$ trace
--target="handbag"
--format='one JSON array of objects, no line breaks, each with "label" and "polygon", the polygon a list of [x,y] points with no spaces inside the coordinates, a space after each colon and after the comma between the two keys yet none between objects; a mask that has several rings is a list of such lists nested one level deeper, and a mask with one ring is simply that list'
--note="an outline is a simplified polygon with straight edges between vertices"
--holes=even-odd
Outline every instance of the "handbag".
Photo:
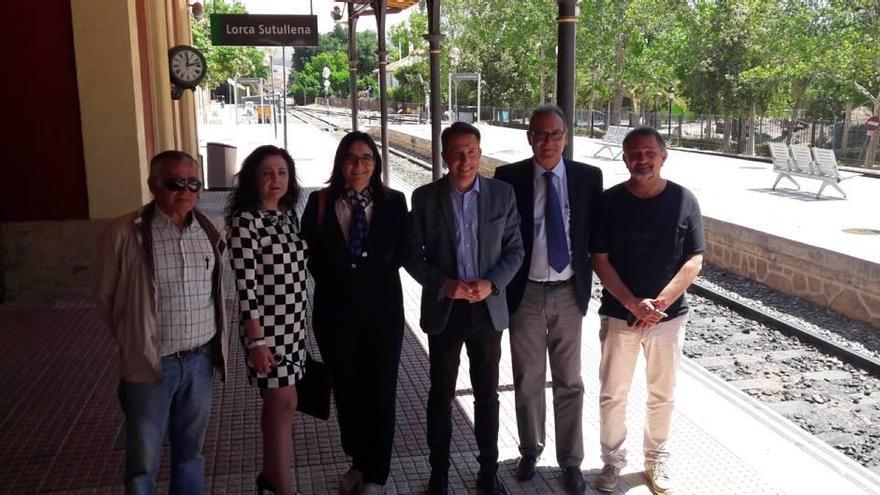
[{"label": "handbag", "polygon": [[[328,420],[330,413],[330,399],[332,387],[330,372],[325,363],[315,360],[311,353],[307,352],[305,364],[305,370],[303,378],[296,383],[298,397],[297,402],[297,410],[321,420]],[[319,197],[317,217],[319,228],[325,215],[327,188],[319,190]]]},{"label": "handbag", "polygon": [[297,410],[321,420],[328,420],[330,413],[330,401],[332,382],[329,370],[325,363],[315,360],[310,353],[306,353],[305,372],[303,378],[296,382],[297,394]]}]

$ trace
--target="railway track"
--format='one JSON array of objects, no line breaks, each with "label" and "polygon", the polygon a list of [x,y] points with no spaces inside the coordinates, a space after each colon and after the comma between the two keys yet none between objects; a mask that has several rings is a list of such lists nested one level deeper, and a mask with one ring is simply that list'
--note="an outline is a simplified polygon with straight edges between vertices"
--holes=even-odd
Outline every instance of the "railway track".
[{"label": "railway track", "polygon": [[[859,346],[835,341],[797,322],[798,318],[783,318],[719,289],[713,280],[735,277],[708,266],[689,291],[691,309],[684,354],[743,392],[762,402],[868,468],[880,474],[880,359],[869,351],[859,350]],[[431,180],[429,163],[398,150],[388,149],[395,154],[393,171],[415,188]],[[348,131],[350,115],[338,112],[324,115],[297,107],[290,113],[303,122],[342,134]],[[861,325],[839,316],[842,325]],[[601,287],[594,287],[596,297]],[[756,283],[742,279],[740,283]]]}]

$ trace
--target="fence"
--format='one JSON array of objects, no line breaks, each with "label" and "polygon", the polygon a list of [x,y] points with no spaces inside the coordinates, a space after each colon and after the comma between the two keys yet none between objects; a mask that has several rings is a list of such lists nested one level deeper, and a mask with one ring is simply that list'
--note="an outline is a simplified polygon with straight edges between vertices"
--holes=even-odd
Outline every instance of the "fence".
[{"label": "fence", "polygon": [[[754,132],[750,134],[748,119],[683,114],[674,116],[669,127],[668,121],[661,121],[655,127],[670,138],[672,145],[688,148],[693,148],[745,155],[769,156],[769,142],[784,142],[788,144],[833,149],[841,165],[863,167],[869,137],[866,133],[865,122],[851,122],[846,131],[842,118],[831,121],[811,121],[769,117],[756,117],[754,121]],[[875,156],[874,168],[880,164]]]},{"label": "fence", "polygon": [[[852,167],[863,167],[869,138],[866,134],[865,117],[853,119],[845,133],[843,120],[824,121],[795,120],[772,117],[755,117],[754,133],[748,132],[748,118],[665,112],[660,110],[635,112],[624,109],[619,120],[620,125],[634,127],[642,125],[652,126],[667,138],[671,146],[714,151],[731,154],[770,157],[768,142],[785,142],[789,144],[833,149],[840,164]],[[532,110],[512,107],[482,106],[479,111],[479,121],[502,126],[526,128]],[[574,134],[598,138],[604,135],[610,120],[608,112],[600,110],[576,109]],[[429,114],[425,104],[420,102],[388,102],[388,115],[397,122],[428,122]],[[472,105],[460,105],[453,109],[453,120],[476,121],[477,108]],[[375,117],[379,114],[380,102],[375,99],[358,99],[359,111]],[[329,106],[350,108],[350,100],[346,98],[329,98]],[[880,168],[880,148],[872,161],[872,168]],[[448,107],[443,106],[443,120],[450,120]],[[317,97],[315,104],[326,104],[326,99]]]},{"label": "fence", "polygon": [[[428,122],[428,114],[424,103],[412,102],[392,102],[388,101],[386,106],[388,115],[398,117],[394,120],[401,120],[423,122]],[[381,105],[379,99],[368,99],[370,100],[359,99],[357,102],[359,112],[366,114],[369,116],[377,117],[380,112]],[[326,105],[328,100],[331,107],[351,108],[351,100],[347,98],[336,98],[332,97],[328,99],[321,97],[316,97],[314,103],[318,105]]]},{"label": "fence", "polygon": [[[753,137],[749,132],[746,118],[691,114],[672,114],[668,112],[654,111],[637,113],[624,110],[619,124],[631,127],[643,125],[651,126],[667,137],[670,145],[685,148],[708,150],[732,154],[769,157],[769,142],[785,142],[789,144],[833,149],[842,166],[863,167],[869,139],[866,130],[864,117],[851,121],[845,133],[843,120],[824,121],[790,120],[785,118],[765,117],[755,117]],[[593,137],[603,137],[610,119],[605,111],[577,109],[575,115],[575,134]],[[481,111],[481,119],[497,125],[527,127],[530,111],[510,108],[484,107]],[[880,150],[877,150],[871,168],[880,168]],[[753,138],[754,144],[748,143]]]}]

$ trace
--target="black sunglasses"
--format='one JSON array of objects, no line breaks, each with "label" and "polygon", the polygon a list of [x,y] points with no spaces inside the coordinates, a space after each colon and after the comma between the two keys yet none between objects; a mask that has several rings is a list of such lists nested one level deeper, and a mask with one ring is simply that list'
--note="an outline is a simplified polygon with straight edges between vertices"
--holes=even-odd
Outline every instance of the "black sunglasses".
[{"label": "black sunglasses", "polygon": [[170,191],[175,192],[181,191],[185,188],[192,192],[197,192],[201,189],[203,184],[200,180],[193,178],[175,178],[171,179],[168,179],[163,182],[164,187]]}]

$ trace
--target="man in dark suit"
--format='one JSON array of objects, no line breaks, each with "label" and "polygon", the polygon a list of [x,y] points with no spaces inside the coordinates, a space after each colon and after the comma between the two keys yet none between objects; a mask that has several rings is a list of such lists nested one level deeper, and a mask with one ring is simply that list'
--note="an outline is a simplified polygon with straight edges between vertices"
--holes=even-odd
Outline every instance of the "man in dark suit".
[{"label": "man in dark suit", "polygon": [[531,158],[498,168],[494,178],[511,184],[514,188],[521,221],[520,227],[525,249],[525,260],[508,288],[507,297],[511,317],[510,336],[515,392],[516,413],[521,455],[517,475],[520,482],[534,478],[536,462],[543,450],[545,439],[545,394],[546,356],[548,351],[553,380],[553,401],[555,418],[557,462],[564,472],[564,483],[570,493],[581,493],[586,487],[580,467],[583,457],[582,412],[584,387],[581,375],[581,324],[589,303],[592,279],[589,245],[589,234],[598,198],[602,190],[602,175],[599,168],[564,159],[562,155],[567,131],[562,111],[554,105],[545,105],[533,111],[527,136],[534,153]]},{"label": "man in dark suit", "polygon": [[429,336],[430,379],[431,383],[427,408],[427,437],[430,453],[431,475],[427,492],[431,494],[447,494],[451,427],[451,414],[462,345],[467,347],[475,408],[474,429],[479,451],[480,468],[476,485],[486,493],[493,494],[502,492],[497,476],[499,410],[498,387],[501,333],[509,323],[505,289],[523,261],[523,248],[513,190],[509,185],[479,175],[480,156],[479,131],[468,123],[456,122],[442,133],[442,155],[449,168],[449,174],[441,179],[416,189],[413,194],[405,251],[405,268],[423,286],[420,325]]}]

